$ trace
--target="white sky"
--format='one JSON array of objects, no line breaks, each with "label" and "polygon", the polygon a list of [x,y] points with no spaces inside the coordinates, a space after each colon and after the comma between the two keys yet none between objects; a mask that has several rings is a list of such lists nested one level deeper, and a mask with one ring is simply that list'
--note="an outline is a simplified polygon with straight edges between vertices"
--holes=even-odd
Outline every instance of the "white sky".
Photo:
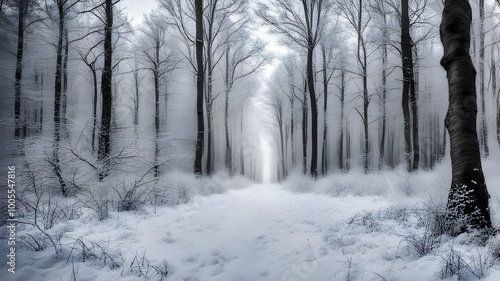
[{"label": "white sky", "polygon": [[137,24],[141,23],[143,19],[143,15],[149,13],[153,8],[157,6],[157,4],[156,0],[122,0],[122,6],[124,7],[128,14],[131,19],[133,18],[132,22],[133,24]]}]

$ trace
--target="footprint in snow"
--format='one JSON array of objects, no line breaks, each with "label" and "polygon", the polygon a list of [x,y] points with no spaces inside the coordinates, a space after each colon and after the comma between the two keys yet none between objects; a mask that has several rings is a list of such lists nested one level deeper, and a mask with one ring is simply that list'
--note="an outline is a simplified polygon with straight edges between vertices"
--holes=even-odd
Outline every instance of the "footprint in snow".
[{"label": "footprint in snow", "polygon": [[162,241],[168,244],[174,243],[177,241],[171,237],[171,233],[172,232],[168,231],[165,238],[162,239]]},{"label": "footprint in snow", "polygon": [[199,261],[197,260],[199,260],[197,256],[193,255],[189,256],[186,258],[185,259],[186,262],[191,263],[195,263]]}]

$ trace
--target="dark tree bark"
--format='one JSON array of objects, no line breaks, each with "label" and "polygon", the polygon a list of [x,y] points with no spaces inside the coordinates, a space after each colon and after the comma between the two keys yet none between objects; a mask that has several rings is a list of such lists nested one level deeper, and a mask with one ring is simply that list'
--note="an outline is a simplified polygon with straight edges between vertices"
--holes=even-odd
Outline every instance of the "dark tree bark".
[{"label": "dark tree bark", "polygon": [[308,89],[310,101],[311,111],[311,148],[311,157],[310,172],[312,177],[315,178],[317,177],[317,168],[318,146],[318,110],[316,97],[314,83],[313,57],[313,52],[314,48],[311,41],[311,45],[308,49],[307,58],[307,71]]},{"label": "dark tree bark", "polygon": [[64,136],[68,136],[68,132],[66,128],[67,120],[66,114],[67,110],[67,103],[68,81],[68,72],[67,70],[68,66],[69,54],[69,49],[68,30],[65,26],[64,33],[64,51],[63,58],[64,56],[62,67],[62,82],[61,105],[61,130]]},{"label": "dark tree bark", "polygon": [[491,223],[489,205],[489,196],[481,165],[480,151],[476,128],[477,100],[475,80],[476,74],[469,52],[470,42],[470,31],[472,16],[471,8],[468,0],[446,0],[444,7],[440,29],[440,36],[444,50],[444,54],[441,60],[441,64],[447,73],[449,92],[449,106],[445,122],[450,138],[451,147],[452,175],[452,181],[447,204],[447,214],[446,218],[452,234],[458,234],[471,229],[491,229]]},{"label": "dark tree bark", "polygon": [[344,139],[344,131],[345,109],[344,111],[345,105],[345,70],[343,64],[341,67],[341,74],[340,79],[341,77],[340,94],[340,121],[341,127],[340,125],[339,144],[339,168],[341,172],[346,172],[346,166],[344,156],[344,148],[345,144]]},{"label": "dark tree bark", "polygon": [[382,15],[383,19],[383,33],[382,56],[382,93],[381,97],[382,107],[382,125],[380,137],[379,152],[379,169],[383,168],[385,164],[385,143],[386,137],[387,115],[387,73],[388,53],[387,46],[389,38],[386,15],[385,13]]},{"label": "dark tree bark", "polygon": [[367,69],[367,54],[365,42],[363,36],[363,4],[362,0],[359,0],[358,20],[358,24],[357,28],[358,32],[358,38],[357,55],[358,61],[362,69],[363,91],[363,119],[364,137],[363,164],[365,174],[369,171],[369,146],[370,148],[369,139],[369,127],[368,112],[369,106],[368,85],[367,80],[368,76]]},{"label": "dark tree bark", "polygon": [[412,172],[418,169],[419,156],[418,139],[418,126],[415,131],[415,122],[418,122],[418,117],[416,114],[416,106],[414,71],[412,45],[412,42],[410,32],[410,25],[408,0],[402,0],[401,3],[402,7],[401,20],[401,53],[403,77],[402,103],[404,123],[405,156],[408,171]]},{"label": "dark tree bark", "polygon": [[322,154],[321,152],[322,158],[322,169],[321,171],[323,176],[327,175],[329,167],[329,161],[328,138],[328,87],[329,79],[327,71],[328,67],[326,50],[323,45],[321,51],[322,51],[323,69],[323,93],[324,97],[323,112],[323,135]]},{"label": "dark tree bark", "polygon": [[314,72],[313,68],[314,58],[314,49],[320,41],[322,33],[323,25],[326,19],[326,15],[330,7],[331,2],[327,0],[310,1],[306,0],[295,1],[287,0],[273,0],[266,3],[260,3],[256,14],[266,22],[271,25],[273,29],[286,37],[302,48],[307,51],[306,58],[306,75],[308,82],[308,90],[310,99],[311,113],[311,158],[310,171],[313,178],[317,178],[318,138],[318,112],[314,82]]},{"label": "dark tree bark", "polygon": [[92,74],[93,80],[93,100],[92,98],[93,104],[92,103],[93,109],[93,117],[92,138],[91,144],[92,146],[92,152],[96,151],[95,150],[96,128],[97,130],[97,106],[98,92],[97,71],[95,67],[95,63],[93,63],[91,67]]},{"label": "dark tree bark", "polygon": [[161,46],[159,41],[156,41],[155,48],[155,61],[153,73],[154,79],[155,104],[155,160],[154,177],[159,177],[159,160],[158,162],[159,155],[159,151],[160,119],[160,81],[159,83],[160,76],[159,72],[160,58],[159,59],[160,54],[160,50]]},{"label": "dark tree bark", "polygon": [[22,133],[23,122],[21,120],[21,86],[23,66],[22,63],[23,59],[24,43],[25,19],[27,7],[28,0],[19,0],[18,7],[18,30],[16,59],[15,82],[15,100],[14,104],[15,110],[15,138],[21,137]]},{"label": "dark tree bark", "polygon": [[357,108],[356,110],[363,122],[363,133],[364,131],[362,146],[362,165],[365,173],[368,173],[370,167],[369,158],[370,151],[369,120],[368,116],[369,110],[370,98],[368,94],[368,60],[367,47],[365,39],[365,32],[372,17],[364,10],[367,3],[362,0],[357,1],[355,0],[339,0],[338,3],[340,9],[354,30],[357,38],[356,54],[356,58],[360,71],[359,75],[362,79],[363,87],[362,95],[361,96],[363,100],[362,113]]},{"label": "dark tree bark", "polygon": [[231,86],[230,79],[231,75],[230,60],[229,62],[230,55],[229,57],[231,47],[230,44],[226,44],[225,57],[226,62],[225,67],[225,91],[224,114],[224,119],[225,141],[225,166],[230,176],[234,175],[233,174],[232,161],[232,150],[230,138],[229,127],[229,95]]},{"label": "dark tree bark", "polygon": [[109,168],[110,138],[112,111],[112,69],[113,47],[112,37],[113,29],[113,0],[105,0],[104,6],[105,12],[105,21],[106,21],[104,29],[104,62],[101,79],[101,92],[102,100],[101,125],[99,135],[98,160],[102,161],[103,168],[99,173],[99,179],[102,180],[108,173]]},{"label": "dark tree bark", "polygon": [[203,0],[195,0],[195,7],[196,29],[196,50],[197,72],[197,136],[195,152],[194,170],[194,174],[198,176],[202,175],[202,162],[204,138],[204,125],[203,102],[204,78],[204,72],[203,49]]},{"label": "dark tree bark", "polygon": [[308,109],[307,88],[307,79],[305,79],[304,82],[303,98],[302,105],[302,146],[303,174],[306,175],[307,173],[307,155],[308,133]]},{"label": "dark tree bark", "polygon": [[60,139],[61,117],[61,104],[62,82],[63,54],[63,47],[65,24],[65,19],[68,8],[65,1],[56,1],[59,18],[58,25],[59,28],[56,58],[55,88],[54,95],[54,116],[53,114],[54,125],[53,162],[54,171],[58,179],[63,196],[68,196],[68,191],[65,182],[63,178],[59,161],[59,145]]}]

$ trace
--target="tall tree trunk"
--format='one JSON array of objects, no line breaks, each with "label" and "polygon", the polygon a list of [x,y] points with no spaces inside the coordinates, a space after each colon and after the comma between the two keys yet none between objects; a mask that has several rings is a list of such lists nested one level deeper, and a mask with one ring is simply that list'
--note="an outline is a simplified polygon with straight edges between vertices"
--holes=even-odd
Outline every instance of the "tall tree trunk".
[{"label": "tall tree trunk", "polygon": [[310,45],[308,49],[307,58],[307,75],[309,95],[310,99],[311,111],[311,160],[310,171],[313,178],[317,178],[317,171],[318,137],[318,110],[315,91],[314,81],[313,58],[313,48],[315,47]]},{"label": "tall tree trunk", "polygon": [[195,152],[194,169],[194,174],[198,176],[202,175],[202,162],[204,138],[204,125],[203,102],[204,78],[203,53],[203,0],[195,0],[196,41],[196,50],[197,72],[197,136]]},{"label": "tall tree trunk", "polygon": [[230,176],[234,175],[233,174],[232,161],[232,151],[230,139],[229,134],[229,108],[230,76],[230,67],[229,58],[230,46],[231,45],[227,44],[225,52],[225,58],[226,62],[225,69],[226,74],[225,75],[225,95],[224,116],[225,138],[225,166]]},{"label": "tall tree trunk", "polygon": [[418,170],[420,162],[420,144],[419,132],[418,101],[418,89],[417,91],[418,83],[418,69],[417,71],[418,63],[418,57],[416,57],[415,60],[417,63],[417,65],[414,64],[412,59],[411,67],[414,72],[412,82],[410,85],[410,99],[412,124],[411,122],[412,129],[412,171]]},{"label": "tall tree trunk", "polygon": [[284,141],[283,122],[283,116],[282,107],[283,106],[279,105],[279,112],[277,112],[278,116],[278,122],[280,138],[280,148],[281,168],[281,178],[279,179],[284,179],[286,178],[286,174],[285,155],[285,151],[284,146],[285,148]]},{"label": "tall tree trunk", "polygon": [[345,167],[345,172],[349,172],[351,167],[351,146],[352,148],[351,137],[350,124],[347,120],[346,125],[346,148]]},{"label": "tall tree trunk", "polygon": [[133,70],[134,84],[134,108],[133,123],[136,127],[138,124],[139,118],[139,100],[140,84],[139,71],[140,70],[137,69]]},{"label": "tall tree trunk", "polygon": [[344,118],[345,113],[343,112],[345,112],[344,107],[345,109],[345,70],[343,64],[341,67],[341,76],[340,97],[340,123],[339,146],[339,168],[341,172],[346,172],[346,169],[344,155],[344,124],[345,116]]},{"label": "tall tree trunk", "polygon": [[59,3],[57,8],[59,13],[59,29],[57,49],[56,60],[55,86],[54,97],[54,133],[53,156],[53,165],[55,174],[58,179],[63,196],[68,196],[68,191],[66,185],[62,176],[59,160],[59,156],[60,128],[61,124],[60,120],[62,80],[63,41],[65,25],[65,14],[64,10],[65,8],[63,3]]},{"label": "tall tree trunk", "polygon": [[[243,150],[243,145],[240,145],[240,175],[245,175],[245,162]],[[240,116],[240,139],[242,138],[244,130],[243,127],[244,129],[243,107],[241,107]]]},{"label": "tall tree trunk", "polygon": [[66,114],[67,110],[67,102],[68,80],[68,73],[67,69],[68,65],[69,45],[68,34],[68,30],[65,26],[64,33],[64,50],[62,70],[62,84],[61,107],[61,130],[64,136],[68,136],[68,132],[66,127],[67,123],[67,118]]},{"label": "tall tree trunk", "polygon": [[112,63],[113,47],[112,42],[113,20],[113,0],[105,0],[105,17],[106,21],[104,29],[105,36],[104,41],[104,66],[102,71],[101,86],[102,103],[101,120],[101,124],[99,136],[98,160],[102,161],[103,167],[99,174],[99,180],[101,180],[108,174],[110,162],[109,163],[110,143],[111,120],[112,116]]},{"label": "tall tree trunk", "polygon": [[[159,148],[160,122],[160,98],[159,91],[160,93],[159,84],[159,76],[158,69],[155,69],[154,73],[155,103],[155,160],[154,177],[158,178],[159,174]],[[159,47],[157,44],[157,48],[156,50],[158,56],[159,54]],[[157,62],[159,62],[159,58],[157,55]]]},{"label": "tall tree trunk", "polygon": [[357,59],[362,69],[363,93],[363,112],[362,116],[363,122],[364,139],[363,144],[363,157],[362,155],[364,172],[367,173],[369,170],[369,128],[368,111],[369,105],[368,86],[367,79],[368,75],[367,70],[367,55],[366,48],[363,36],[362,17],[363,19],[363,1],[359,0],[359,4],[357,24],[358,39],[357,46]]},{"label": "tall tree trunk", "polygon": [[93,64],[91,68],[93,80],[93,117],[92,138],[92,142],[91,140],[92,146],[92,152],[96,151],[95,150],[95,138],[97,126],[97,105],[98,93],[97,76],[97,72],[94,65]]},{"label": "tall tree trunk", "polygon": [[323,87],[324,103],[323,114],[324,112],[323,121],[323,134],[322,157],[322,174],[323,176],[327,175],[328,169],[328,164],[329,159],[328,158],[329,154],[328,149],[328,110],[327,112],[328,106],[328,81],[327,72],[326,51],[324,47],[322,48],[323,70]]},{"label": "tall tree trunk", "polygon": [[304,82],[303,98],[302,105],[302,142],[303,164],[303,174],[306,175],[307,173],[307,154],[308,132],[308,110],[307,89],[307,79],[305,79]]},{"label": "tall tree trunk", "polygon": [[389,38],[387,22],[386,16],[387,15],[383,14],[383,39],[384,41],[382,45],[382,106],[382,119],[381,121],[382,125],[380,137],[379,152],[379,169],[383,168],[385,164],[385,142],[386,136],[387,114],[387,79],[387,69],[388,55],[387,46]]},{"label": "tall tree trunk", "polygon": [[500,96],[497,87],[496,67],[495,54],[494,50],[496,49],[492,45],[491,50],[491,65],[490,70],[491,68],[492,86],[492,93],[494,98],[496,95],[496,108],[497,106],[496,118],[497,128],[496,126],[497,141],[500,146]]},{"label": "tall tree trunk", "polygon": [[489,154],[488,139],[488,131],[486,119],[485,87],[485,55],[484,51],[485,47],[484,39],[485,41],[484,20],[485,17],[484,12],[484,0],[479,0],[479,11],[480,31],[479,38],[480,36],[479,57],[479,75],[480,83],[479,81],[480,93],[481,106],[480,131],[480,145],[486,158]]},{"label": "tall tree trunk", "polygon": [[491,228],[490,210],[488,201],[489,197],[481,165],[480,151],[476,128],[477,102],[475,79],[476,73],[469,53],[470,41],[470,31],[472,16],[471,8],[468,0],[447,0],[444,7],[440,29],[440,35],[444,50],[444,54],[441,60],[441,64],[447,73],[449,92],[449,106],[445,122],[450,137],[452,170],[452,181],[447,204],[447,223],[451,228],[451,234],[457,234],[470,229],[487,229]]},{"label": "tall tree trunk", "polygon": [[157,38],[155,43],[155,55],[154,59],[155,59],[153,75],[154,75],[154,80],[155,102],[155,162],[154,177],[159,177],[159,159],[160,125],[160,69],[159,71],[160,63],[160,51],[161,47],[159,39]]},{"label": "tall tree trunk", "polygon": [[207,144],[206,175],[211,176],[213,172],[213,120],[212,103],[208,102],[206,106],[207,128]]},{"label": "tall tree trunk", "polygon": [[21,87],[23,66],[22,61],[23,63],[24,40],[25,22],[25,17],[27,2],[29,0],[19,0],[18,7],[18,31],[16,57],[15,83],[15,96],[14,109],[15,115],[15,137],[17,138],[21,137],[22,133],[22,129],[23,125],[21,119]]},{"label": "tall tree trunk", "polygon": [[410,109],[410,102],[413,107],[413,102],[411,99],[412,93],[415,89],[413,67],[413,61],[411,41],[410,31],[409,12],[408,0],[402,0],[401,33],[401,52],[402,64],[403,78],[402,101],[404,124],[405,154],[405,158],[407,166],[407,170],[410,172],[414,171],[413,150],[414,146],[412,144],[412,120]]},{"label": "tall tree trunk", "polygon": [[295,128],[294,108],[294,106],[295,94],[293,93],[290,100],[290,109],[291,107],[290,114],[290,137],[291,153],[292,163],[292,167],[295,167],[296,163],[295,144],[294,134]]}]

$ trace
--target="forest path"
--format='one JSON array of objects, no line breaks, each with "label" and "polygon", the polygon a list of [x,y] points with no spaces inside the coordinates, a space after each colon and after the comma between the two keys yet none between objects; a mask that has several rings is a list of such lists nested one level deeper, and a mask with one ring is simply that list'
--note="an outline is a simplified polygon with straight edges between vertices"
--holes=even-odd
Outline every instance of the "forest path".
[{"label": "forest path", "polygon": [[[328,246],[339,241],[329,241],[331,234],[346,226],[347,221],[360,212],[360,208],[367,211],[375,211],[389,204],[385,199],[383,203],[379,197],[350,197],[337,198],[318,195],[293,193],[276,184],[270,185],[263,184],[208,197],[195,197],[192,202],[173,208],[165,208],[146,220],[137,222],[134,228],[141,232],[141,243],[147,257],[151,260],[161,261],[166,258],[173,267],[174,280],[292,280],[296,277],[304,278],[314,273],[313,268],[320,264],[315,261],[328,254]],[[345,263],[346,259],[341,256],[335,259],[340,264]],[[354,208],[353,200],[357,201]]]},{"label": "forest path", "polygon": [[[382,226],[370,215],[399,203],[386,197],[376,196],[355,197],[350,195],[340,197],[303,193],[294,193],[277,184],[262,184],[228,191],[222,194],[194,197],[190,202],[174,207],[160,206],[156,210],[149,206],[142,211],[113,213],[111,218],[101,222],[85,216],[64,226],[66,232],[61,242],[69,248],[76,247],[72,254],[68,251],[52,258],[43,252],[35,253],[28,251],[19,252],[19,259],[24,264],[10,280],[28,280],[35,275],[38,281],[67,280],[94,281],[124,280],[129,281],[150,280],[183,281],[248,281],[311,280],[318,281],[349,280],[383,280],[381,276],[387,280],[433,280],[440,264],[432,257],[419,259],[407,258],[410,254],[401,236],[396,233],[408,230],[391,224]],[[77,239],[81,239],[99,255],[102,248],[119,263],[120,267],[111,270],[109,265],[104,266],[102,258],[83,262]],[[165,280],[155,270],[166,268],[169,274]]]}]

